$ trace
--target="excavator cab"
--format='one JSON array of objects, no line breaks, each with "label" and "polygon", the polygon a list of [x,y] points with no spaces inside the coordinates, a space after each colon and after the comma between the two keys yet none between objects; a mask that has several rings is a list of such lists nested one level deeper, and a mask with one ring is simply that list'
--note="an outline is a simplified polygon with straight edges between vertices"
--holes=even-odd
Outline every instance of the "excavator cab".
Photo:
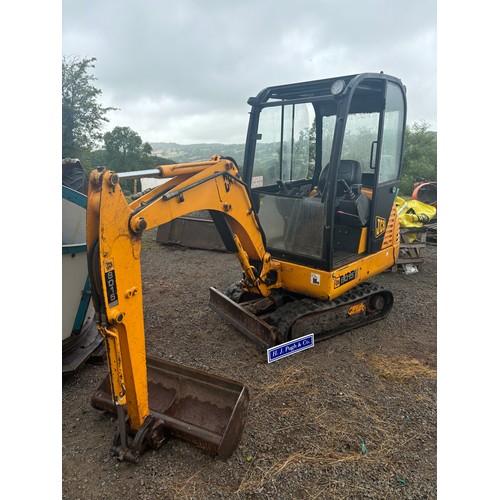
[{"label": "excavator cab", "polygon": [[251,187],[252,195],[267,241],[267,249],[274,258],[329,271],[346,261],[358,259],[360,255],[380,251],[399,183],[406,115],[405,91],[400,81],[384,74],[364,74],[317,81],[266,88],[255,97],[248,100],[251,110],[243,172],[244,181]]},{"label": "excavator cab", "polygon": [[[211,287],[211,306],[250,339],[267,348],[312,332],[320,340],[385,317],[393,305],[392,294],[366,280],[393,266],[399,252],[399,225],[394,201],[399,187],[406,118],[405,88],[399,79],[384,74],[365,73],[315,81],[269,87],[247,101],[251,107],[242,176],[251,193],[251,198],[265,237],[267,251],[279,266],[276,288],[266,300],[241,292],[235,287],[223,293]],[[268,273],[267,281],[272,288],[273,282]]]}]

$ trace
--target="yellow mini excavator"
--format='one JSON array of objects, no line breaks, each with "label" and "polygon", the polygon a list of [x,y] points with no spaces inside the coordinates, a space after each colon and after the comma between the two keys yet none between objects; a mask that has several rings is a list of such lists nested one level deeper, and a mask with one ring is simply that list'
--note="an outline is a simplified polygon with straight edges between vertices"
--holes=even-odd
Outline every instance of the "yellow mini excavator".
[{"label": "yellow mini excavator", "polygon": [[[241,172],[233,159],[216,156],[205,162],[159,166],[155,169],[119,174],[102,167],[91,172],[87,208],[87,255],[97,327],[105,340],[109,373],[92,399],[93,407],[116,412],[119,423],[111,451],[121,459],[136,461],[146,448],[159,448],[170,434],[179,437],[228,458],[239,442],[248,403],[248,389],[238,382],[173,363],[146,356],[140,264],[142,232],[201,209],[209,211],[227,249],[234,253],[242,266],[243,278],[223,292],[210,288],[210,306],[244,334],[265,348],[313,333],[317,341],[386,317],[392,306],[393,294],[368,280],[394,265],[399,252],[399,225],[394,203],[399,185],[406,117],[405,89],[400,80],[382,73],[366,73],[267,88],[247,101],[251,107],[244,160]],[[165,182],[128,204],[119,180],[134,177],[166,178]]]}]

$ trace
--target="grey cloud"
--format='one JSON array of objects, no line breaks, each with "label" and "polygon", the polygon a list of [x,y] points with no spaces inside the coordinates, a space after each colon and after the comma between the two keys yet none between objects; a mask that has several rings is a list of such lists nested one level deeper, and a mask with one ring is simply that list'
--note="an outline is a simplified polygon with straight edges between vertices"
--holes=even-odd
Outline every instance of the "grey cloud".
[{"label": "grey cloud", "polygon": [[[122,111],[113,113],[111,125],[126,125],[138,131],[145,140],[170,140],[168,136],[184,134],[186,142],[220,133],[219,142],[229,142],[226,137],[234,136],[234,123],[243,123],[242,141],[246,124],[246,99],[268,85],[367,71],[383,71],[400,77],[408,87],[410,119],[423,119],[435,125],[436,101],[436,1],[404,2],[396,0],[365,0],[348,3],[335,0],[241,1],[159,1],[65,0],[63,4],[63,53],[97,57],[96,72],[104,104],[119,107]],[[196,121],[201,128],[196,132]],[[212,115],[212,120],[202,117]]]}]

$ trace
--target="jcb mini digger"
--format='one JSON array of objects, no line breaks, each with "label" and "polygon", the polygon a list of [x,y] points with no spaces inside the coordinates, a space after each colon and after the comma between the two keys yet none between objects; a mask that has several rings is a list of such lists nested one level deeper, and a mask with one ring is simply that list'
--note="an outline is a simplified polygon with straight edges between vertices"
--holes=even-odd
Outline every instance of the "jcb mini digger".
[{"label": "jcb mini digger", "polygon": [[[118,416],[118,428],[111,451],[121,459],[135,461],[147,447],[158,448],[170,434],[176,436],[228,458],[239,442],[248,401],[248,389],[238,382],[146,356],[140,267],[141,237],[143,231],[196,211],[208,209],[226,247],[238,257],[244,277],[225,292],[210,288],[210,305],[240,331],[265,348],[314,332],[316,341],[382,319],[392,307],[392,294],[367,280],[394,265],[399,251],[399,225],[394,203],[399,183],[406,116],[405,89],[399,79],[384,74],[367,73],[268,88],[248,100],[251,109],[244,160],[241,171],[234,160],[215,156],[207,162],[161,166],[150,170],[118,174],[101,167],[91,173],[87,213],[87,250],[93,300],[98,327],[106,342],[109,375],[92,399],[94,407],[115,412]],[[164,177],[166,182],[128,204],[120,186],[120,180],[133,177]]]}]

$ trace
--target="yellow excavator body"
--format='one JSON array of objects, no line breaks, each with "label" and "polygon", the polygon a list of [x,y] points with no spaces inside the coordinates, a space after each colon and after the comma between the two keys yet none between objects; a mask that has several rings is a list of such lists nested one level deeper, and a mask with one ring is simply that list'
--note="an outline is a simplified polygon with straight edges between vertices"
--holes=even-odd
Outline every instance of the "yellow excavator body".
[{"label": "yellow excavator body", "polygon": [[[214,156],[209,161],[160,166],[148,171],[117,173],[101,167],[91,172],[87,205],[87,258],[97,327],[105,341],[109,374],[92,399],[92,406],[117,413],[118,427],[112,447],[113,454],[124,460],[136,461],[147,448],[158,449],[170,434],[227,458],[239,443],[248,404],[248,388],[236,381],[150,357],[146,352],[140,259],[142,232],[196,211],[209,211],[227,249],[236,255],[244,277],[223,292],[210,287],[210,307],[265,349],[313,332],[320,340],[381,319],[389,313],[394,299],[389,291],[367,281],[395,264],[399,249],[399,224],[394,202],[400,177],[406,113],[405,90],[399,80],[384,74],[366,74],[267,88],[249,102],[252,106],[242,174],[233,158]],[[120,179],[143,177],[165,178],[165,182],[129,203],[120,187]],[[371,136],[366,138],[366,123],[372,127]],[[279,133],[267,131],[270,125],[276,125]]]}]

